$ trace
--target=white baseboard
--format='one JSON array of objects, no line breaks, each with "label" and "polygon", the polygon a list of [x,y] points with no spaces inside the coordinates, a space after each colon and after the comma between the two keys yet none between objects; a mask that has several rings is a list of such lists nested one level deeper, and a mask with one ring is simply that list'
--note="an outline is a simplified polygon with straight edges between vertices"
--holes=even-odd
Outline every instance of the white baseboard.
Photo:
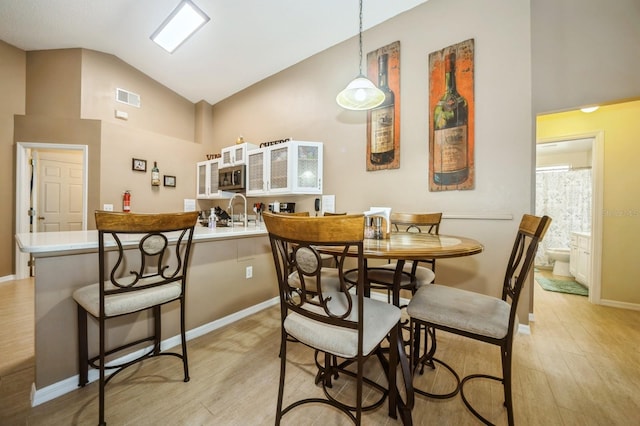
[{"label": "white baseboard", "polygon": [[637,304],[617,301],[611,300],[601,299],[599,303],[601,305],[605,306],[625,309],[632,310],[640,311],[640,304]]},{"label": "white baseboard", "polygon": [[517,332],[519,334],[531,335],[531,329],[529,325],[519,324]]},{"label": "white baseboard", "polygon": [[10,281],[16,280],[16,276],[14,275],[6,275],[8,276],[0,277],[0,283]]},{"label": "white baseboard", "polygon": [[[275,297],[271,299],[203,325],[186,332],[187,341],[191,340],[223,327],[279,303],[279,297]],[[61,396],[78,388],[78,375],[75,375],[40,389],[36,389],[32,383],[31,402],[32,406],[36,406]],[[150,346],[118,358],[112,362],[115,364],[120,364],[136,358],[142,355],[152,347]],[[177,335],[161,341],[161,350],[165,350],[176,346],[180,344],[180,336]],[[95,369],[89,369],[88,376],[89,383],[99,379],[99,372]]]}]

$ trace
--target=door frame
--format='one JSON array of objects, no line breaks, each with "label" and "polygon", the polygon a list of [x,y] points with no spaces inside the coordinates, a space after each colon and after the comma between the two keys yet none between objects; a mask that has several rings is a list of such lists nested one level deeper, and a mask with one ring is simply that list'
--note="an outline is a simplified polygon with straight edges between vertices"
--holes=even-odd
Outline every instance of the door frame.
[{"label": "door frame", "polygon": [[[540,138],[536,140],[536,144],[559,142],[577,139],[585,139],[589,138],[593,139],[592,148],[592,198],[591,221],[592,225],[591,236],[591,254],[590,277],[589,294],[588,298],[590,303],[597,304],[601,304],[601,276],[602,254],[603,216],[604,166],[604,131],[591,132],[575,134],[568,134],[560,137],[546,138]],[[534,193],[535,191],[535,178],[534,180]]]},{"label": "door frame", "polygon": [[[30,233],[28,212],[30,205],[30,195],[29,184],[31,169],[28,152],[30,150],[44,149],[51,150],[73,150],[82,152],[83,172],[83,197],[82,228],[84,232],[87,228],[88,188],[88,145],[66,144],[39,142],[17,142],[16,147],[16,196],[15,229],[15,233]],[[29,277],[29,271],[28,262],[30,257],[28,253],[22,253],[16,243],[15,265],[16,279],[20,279]],[[32,232],[38,232],[35,227]]]}]

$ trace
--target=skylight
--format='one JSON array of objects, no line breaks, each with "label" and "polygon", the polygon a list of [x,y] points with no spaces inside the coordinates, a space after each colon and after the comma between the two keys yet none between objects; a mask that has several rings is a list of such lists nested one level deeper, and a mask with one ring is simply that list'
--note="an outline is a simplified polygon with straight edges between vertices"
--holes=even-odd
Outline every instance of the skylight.
[{"label": "skylight", "polygon": [[181,2],[156,31],[151,36],[152,40],[168,52],[172,53],[183,43],[209,20],[211,19],[190,0],[182,0]]}]

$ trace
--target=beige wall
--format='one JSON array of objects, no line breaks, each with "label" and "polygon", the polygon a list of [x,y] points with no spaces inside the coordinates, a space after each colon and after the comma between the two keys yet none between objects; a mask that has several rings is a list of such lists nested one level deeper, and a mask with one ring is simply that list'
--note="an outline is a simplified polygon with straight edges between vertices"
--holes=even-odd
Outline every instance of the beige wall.
[{"label": "beige wall", "polygon": [[604,133],[604,155],[603,210],[595,213],[602,216],[603,224],[601,287],[601,298],[607,302],[619,302],[640,305],[640,289],[637,284],[637,278],[640,274],[640,265],[637,261],[637,240],[640,233],[640,199],[636,183],[640,181],[640,170],[637,166],[637,160],[640,156],[640,147],[637,136],[640,132],[640,100],[601,107],[598,111],[590,114],[575,111],[539,116],[537,122],[537,136],[541,139],[568,138],[574,135],[593,133],[601,131]]},{"label": "beige wall", "polygon": [[[357,37],[331,48],[251,87],[214,106],[214,132],[216,145],[228,144],[241,133],[247,141],[258,142],[289,137],[324,142],[324,194],[336,194],[336,210],[341,211],[362,211],[373,205],[391,206],[395,211],[442,211],[447,215],[464,213],[476,215],[511,214],[514,220],[477,220],[443,219],[441,233],[465,235],[480,240],[486,247],[482,254],[465,258],[438,261],[438,275],[440,282],[496,295],[500,294],[504,269],[522,213],[531,211],[532,117],[531,113],[529,3],[520,1],[431,0],[425,4],[367,31],[363,38],[365,53],[399,40],[400,50],[401,93],[396,95],[396,101],[401,100],[401,169],[371,172],[366,172],[366,113],[342,110],[335,102],[336,95],[357,73]],[[429,53],[470,38],[475,38],[476,160],[476,190],[434,193],[428,191],[428,79],[427,62]]]},{"label": "beige wall", "polygon": [[[194,119],[195,105],[116,57],[111,55],[81,48],[82,56],[81,71],[82,69],[81,87],[82,95],[81,118],[98,119],[106,123],[119,124],[126,128],[143,130],[188,142],[194,142],[195,123]],[[116,87],[141,95],[141,107],[139,108],[115,101]],[[128,120],[115,119],[115,109],[128,113]]]},{"label": "beige wall", "polygon": [[15,181],[15,151],[13,142],[14,126],[14,114],[25,114],[26,88],[26,53],[0,40],[0,183],[0,197],[3,201],[0,205],[0,278],[11,275],[14,269],[14,237],[15,197],[14,193]]},{"label": "beige wall", "polygon": [[41,116],[76,119],[80,118],[81,96],[81,49],[66,49],[64,50],[36,51],[27,52],[27,66],[26,115]]},{"label": "beige wall", "polygon": [[533,107],[535,113],[561,111],[591,104],[601,104],[640,97],[640,80],[636,74],[640,66],[640,56],[637,51],[640,38],[640,8],[637,0],[531,0],[532,44]]}]

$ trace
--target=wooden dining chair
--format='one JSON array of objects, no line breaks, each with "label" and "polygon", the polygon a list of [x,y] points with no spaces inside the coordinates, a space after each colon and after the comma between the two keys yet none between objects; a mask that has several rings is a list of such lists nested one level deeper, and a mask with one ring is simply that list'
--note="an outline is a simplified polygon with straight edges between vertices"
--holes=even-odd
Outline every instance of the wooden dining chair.
[{"label": "wooden dining chair", "polygon": [[[502,288],[502,297],[498,298],[452,287],[434,284],[420,287],[412,298],[407,308],[413,337],[416,333],[416,327],[425,326],[430,329],[440,330],[499,346],[501,351],[502,377],[485,374],[470,374],[460,380],[458,373],[445,362],[435,357],[436,347],[435,332],[429,335],[433,337],[430,350],[423,356],[433,369],[439,364],[451,372],[456,381],[455,390],[445,394],[435,394],[414,386],[415,392],[432,398],[447,398],[455,396],[459,392],[466,407],[485,424],[492,424],[474,408],[464,394],[464,385],[470,380],[476,378],[485,378],[499,381],[503,384],[504,400],[509,426],[514,424],[511,384],[512,370],[512,343],[517,320],[516,312],[519,298],[531,270],[538,245],[548,229],[551,220],[548,216],[538,217],[525,214],[520,223],[508,262]],[[412,344],[411,364],[415,375],[419,361],[417,352]]]},{"label": "wooden dining chair", "polygon": [[[438,235],[441,221],[442,213],[391,213],[391,223],[393,232],[425,232]],[[401,289],[407,289],[413,292],[421,286],[433,282],[435,278],[435,259],[420,259],[422,260],[407,261],[403,267],[402,274]],[[397,262],[391,262],[383,265],[367,268],[367,277],[372,289],[381,289],[387,291],[388,297],[393,287],[394,276],[397,266]]]},{"label": "wooden dining chair", "polygon": [[[185,301],[186,279],[194,227],[198,218],[198,212],[157,214],[140,214],[97,211],[95,217],[98,234],[99,282],[80,288],[72,294],[77,304],[78,333],[79,385],[83,387],[88,383],[88,366],[99,369],[99,425],[105,425],[105,385],[125,368],[150,357],[165,355],[175,356],[182,360],[185,382],[189,381],[188,363],[185,330]],[[151,311],[153,322],[152,335],[107,348],[107,320],[147,310]],[[180,320],[181,352],[161,352],[161,306],[173,301],[178,301],[180,306]],[[99,326],[99,344],[98,355],[89,358],[87,315],[97,318]],[[112,362],[117,355],[123,356],[134,347],[142,348],[134,359],[116,364]],[[106,378],[105,370],[112,371]]]},{"label": "wooden dining chair", "polygon": [[[364,224],[363,215],[347,215],[336,217],[299,217],[264,213],[264,219],[269,235],[279,287],[281,310],[281,363],[276,416],[276,425],[280,424],[282,417],[295,407],[311,403],[327,404],[341,410],[357,425],[361,424],[363,411],[378,407],[388,397],[389,413],[395,419],[398,400],[396,381],[396,369],[399,351],[402,347],[399,332],[400,309],[392,305],[364,297],[364,265],[363,246]],[[317,363],[322,379],[315,382],[322,386],[326,398],[310,397],[296,400],[283,408],[289,337],[321,353],[326,354],[324,366]],[[330,377],[345,363],[355,363],[356,393],[354,402],[341,400],[329,393]],[[388,388],[384,389],[364,377],[364,363],[374,353],[381,354],[381,344],[386,341],[388,335],[390,340],[389,357],[387,368]],[[334,284],[325,285],[320,250],[323,246],[341,247],[338,262],[339,279],[337,288]],[[357,263],[359,274],[356,294],[350,293],[344,280],[343,271],[348,252]],[[363,388],[365,384],[373,385],[375,390],[381,393],[381,397],[375,404],[363,408]],[[402,419],[410,423],[410,410],[401,410]],[[338,366],[334,359],[346,360]]]}]

